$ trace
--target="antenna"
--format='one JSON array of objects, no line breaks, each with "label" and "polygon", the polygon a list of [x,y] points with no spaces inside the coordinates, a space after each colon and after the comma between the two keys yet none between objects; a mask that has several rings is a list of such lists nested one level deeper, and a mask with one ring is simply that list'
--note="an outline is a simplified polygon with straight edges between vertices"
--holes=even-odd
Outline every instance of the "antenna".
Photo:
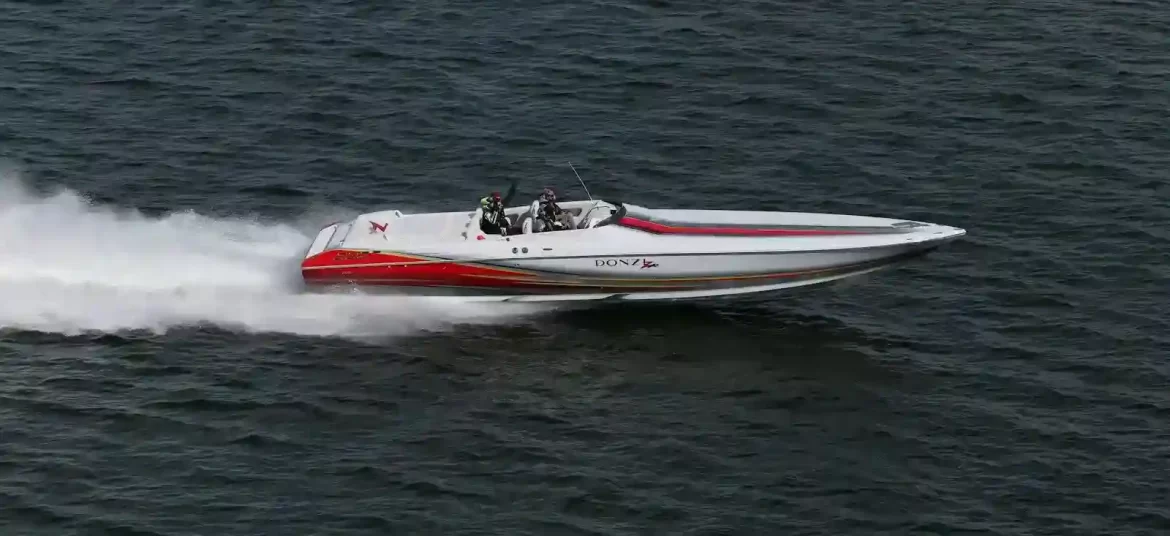
[{"label": "antenna", "polygon": [[593,201],[592,197],[580,176],[576,171],[571,162],[568,162],[569,165],[578,179],[585,191],[590,200]]}]

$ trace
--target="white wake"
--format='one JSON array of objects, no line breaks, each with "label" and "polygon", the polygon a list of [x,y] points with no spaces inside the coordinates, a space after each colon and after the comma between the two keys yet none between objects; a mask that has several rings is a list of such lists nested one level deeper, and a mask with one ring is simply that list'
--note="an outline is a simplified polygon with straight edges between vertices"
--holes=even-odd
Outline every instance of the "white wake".
[{"label": "white wake", "polygon": [[161,333],[174,327],[210,324],[233,330],[327,336],[379,337],[407,334],[429,329],[441,329],[455,323],[506,321],[538,310],[534,307],[460,303],[414,297],[303,294],[299,288],[298,259],[323,221],[309,223],[302,228],[293,223],[275,224],[252,219],[221,219],[183,212],[152,219],[136,211],[92,204],[75,192],[63,188],[49,195],[36,194],[14,173],[0,171],[0,329],[20,329],[69,334],[145,329]]}]

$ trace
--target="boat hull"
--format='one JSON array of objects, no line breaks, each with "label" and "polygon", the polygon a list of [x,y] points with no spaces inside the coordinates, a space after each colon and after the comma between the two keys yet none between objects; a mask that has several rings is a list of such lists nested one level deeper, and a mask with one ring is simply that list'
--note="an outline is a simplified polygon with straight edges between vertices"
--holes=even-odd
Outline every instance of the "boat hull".
[{"label": "boat hull", "polygon": [[711,211],[674,212],[639,209],[636,217],[619,205],[606,224],[584,223],[575,229],[505,236],[485,236],[473,223],[479,220],[475,214],[451,213],[405,216],[397,212],[377,213],[323,228],[306,253],[301,272],[307,288],[314,291],[350,291],[456,297],[475,300],[510,301],[659,300],[696,299],[774,291],[824,283],[882,269],[927,253],[965,234],[964,230],[924,223],[851,216]]},{"label": "boat hull", "polygon": [[[459,297],[490,301],[671,300],[708,298],[775,291],[830,282],[894,266],[924,255],[938,246],[929,246],[895,251],[730,255],[620,256],[544,260],[522,262],[463,262],[413,256],[379,254],[362,259],[370,263],[303,271],[306,288],[319,292],[350,292]],[[615,265],[642,273],[615,273],[602,271]],[[646,273],[663,267],[662,262],[676,269]],[[579,264],[588,269],[573,270]]]}]

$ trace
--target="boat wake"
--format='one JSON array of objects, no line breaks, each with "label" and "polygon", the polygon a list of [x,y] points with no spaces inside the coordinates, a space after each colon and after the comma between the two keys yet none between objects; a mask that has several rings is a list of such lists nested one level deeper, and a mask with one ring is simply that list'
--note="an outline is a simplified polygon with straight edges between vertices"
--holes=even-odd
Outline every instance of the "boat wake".
[{"label": "boat wake", "polygon": [[144,330],[161,333],[173,328],[204,325],[249,332],[275,332],[315,336],[384,337],[441,329],[457,323],[501,322],[539,311],[535,305],[455,303],[418,297],[304,294],[300,290],[299,260],[321,221],[267,223],[254,219],[221,219],[185,212],[150,218],[136,211],[92,204],[78,193],[63,189],[47,195],[32,192],[14,172],[0,174],[0,311],[0,329],[15,329],[67,334]]}]

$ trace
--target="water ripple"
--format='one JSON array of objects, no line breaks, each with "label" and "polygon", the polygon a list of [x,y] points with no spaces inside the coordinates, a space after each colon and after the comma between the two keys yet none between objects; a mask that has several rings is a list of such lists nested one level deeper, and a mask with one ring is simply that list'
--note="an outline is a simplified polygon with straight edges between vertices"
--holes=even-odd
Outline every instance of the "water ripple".
[{"label": "water ripple", "polygon": [[[70,285],[0,276],[0,522],[16,533],[180,534],[189,532],[353,534],[393,532],[547,534],[889,532],[1028,534],[1152,534],[1170,531],[1169,484],[1156,468],[1168,460],[1170,318],[1165,309],[1167,230],[1169,12],[1153,1],[973,6],[959,2],[748,4],[728,6],[688,1],[487,4],[471,2],[376,4],[339,0],[257,7],[228,1],[148,10],[138,5],[19,3],[2,18],[0,159],[19,168],[32,192],[13,190],[15,171],[0,170],[0,267],[38,267]],[[377,207],[452,211],[517,177],[529,194],[548,184],[583,198],[564,161],[573,161],[594,194],[649,205],[858,213],[936,221],[966,227],[970,239],[919,264],[804,293],[715,304],[496,315],[423,306],[307,301],[287,295],[276,270],[321,222]],[[251,281],[272,292],[208,291],[224,279]]]}]

